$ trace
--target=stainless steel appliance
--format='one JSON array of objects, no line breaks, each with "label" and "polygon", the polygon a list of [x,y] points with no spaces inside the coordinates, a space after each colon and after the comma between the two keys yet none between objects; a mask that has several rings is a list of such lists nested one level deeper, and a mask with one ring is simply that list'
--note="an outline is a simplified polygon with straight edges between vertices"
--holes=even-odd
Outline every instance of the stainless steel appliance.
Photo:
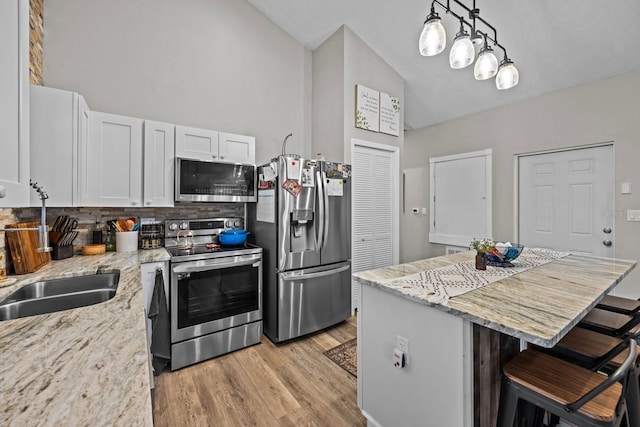
[{"label": "stainless steel appliance", "polygon": [[256,184],[256,165],[226,163],[177,158],[176,162],[175,185],[175,202],[253,202],[257,201]]},{"label": "stainless steel appliance", "polygon": [[284,155],[259,168],[258,202],[247,206],[249,226],[255,234],[255,242],[265,250],[264,332],[273,342],[280,342],[323,329],[347,319],[351,314],[351,167],[344,164],[306,159],[293,155]]},{"label": "stainless steel appliance", "polygon": [[239,218],[220,218],[214,219],[165,220],[165,247],[171,256],[170,281],[171,357],[171,370],[176,369],[260,342],[262,333],[262,249],[249,243],[233,246],[219,245],[217,235],[226,229],[243,228],[243,220]]}]

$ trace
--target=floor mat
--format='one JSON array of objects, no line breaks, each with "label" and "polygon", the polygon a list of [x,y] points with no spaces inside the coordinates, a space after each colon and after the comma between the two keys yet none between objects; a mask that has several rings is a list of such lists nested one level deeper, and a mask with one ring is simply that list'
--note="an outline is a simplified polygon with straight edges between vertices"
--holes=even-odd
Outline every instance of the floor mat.
[{"label": "floor mat", "polygon": [[357,377],[357,339],[354,338],[338,346],[323,352],[324,355],[355,377]]}]

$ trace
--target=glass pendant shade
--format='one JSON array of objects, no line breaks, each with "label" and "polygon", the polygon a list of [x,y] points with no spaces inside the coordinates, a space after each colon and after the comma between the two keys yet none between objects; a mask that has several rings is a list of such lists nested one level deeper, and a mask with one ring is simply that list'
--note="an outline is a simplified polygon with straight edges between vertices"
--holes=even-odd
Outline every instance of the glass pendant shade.
[{"label": "glass pendant shade", "polygon": [[454,69],[462,69],[472,64],[475,57],[475,49],[469,35],[465,32],[465,33],[457,35],[452,46],[449,57],[450,66]]},{"label": "glass pendant shade", "polygon": [[439,54],[444,50],[446,43],[446,35],[445,30],[438,16],[429,15],[424,25],[419,41],[419,50],[421,55],[426,56],[433,56]]},{"label": "glass pendant shade", "polygon": [[496,77],[496,85],[497,89],[502,90],[508,89],[513,87],[517,85],[519,81],[519,73],[512,61],[507,59],[502,61],[500,65],[499,70]]},{"label": "glass pendant shade", "polygon": [[476,80],[485,80],[491,78],[495,76],[498,70],[498,61],[491,47],[485,45],[485,46],[480,52],[474,68],[474,75]]}]

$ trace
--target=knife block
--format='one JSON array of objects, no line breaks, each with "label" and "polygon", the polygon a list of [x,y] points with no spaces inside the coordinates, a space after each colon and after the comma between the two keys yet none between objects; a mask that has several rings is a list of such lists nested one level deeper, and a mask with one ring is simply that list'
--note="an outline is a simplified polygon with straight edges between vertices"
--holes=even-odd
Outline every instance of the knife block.
[{"label": "knife block", "polygon": [[73,245],[71,245],[59,246],[54,244],[53,246],[52,244],[53,249],[52,254],[52,259],[57,260],[65,259],[73,256],[74,248],[73,250]]}]

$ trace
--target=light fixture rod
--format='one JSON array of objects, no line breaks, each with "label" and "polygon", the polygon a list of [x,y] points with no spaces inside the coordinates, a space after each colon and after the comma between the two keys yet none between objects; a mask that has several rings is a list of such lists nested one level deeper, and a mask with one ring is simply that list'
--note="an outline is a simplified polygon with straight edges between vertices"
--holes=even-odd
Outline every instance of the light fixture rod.
[{"label": "light fixture rod", "polygon": [[[503,52],[505,57],[507,57],[506,49],[498,42],[496,29],[484,19],[480,16],[478,10],[475,6],[475,0],[473,2],[473,9],[469,9],[468,7],[458,0],[451,0],[467,11],[474,21],[473,24],[467,21],[464,17],[453,12],[450,6],[450,0],[446,0],[446,5],[437,0],[433,0],[431,7],[433,10],[434,4],[438,4],[447,13],[452,15],[471,28],[472,31],[480,34],[487,39],[493,42],[494,45],[499,47]],[[488,33],[475,29],[475,20],[476,18],[492,30],[494,35],[493,38],[488,35]]]}]

